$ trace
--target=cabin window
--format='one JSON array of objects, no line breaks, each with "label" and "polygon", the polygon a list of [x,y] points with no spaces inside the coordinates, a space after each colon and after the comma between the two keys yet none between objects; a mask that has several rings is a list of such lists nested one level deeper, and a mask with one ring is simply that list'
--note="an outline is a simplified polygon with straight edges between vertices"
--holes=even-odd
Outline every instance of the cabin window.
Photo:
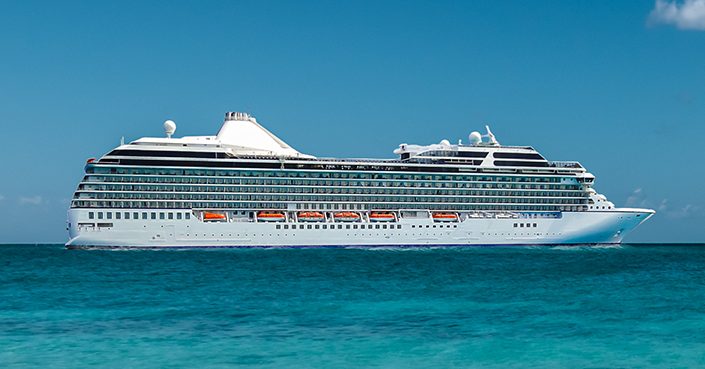
[{"label": "cabin window", "polygon": [[176,219],[178,220],[182,219],[182,213],[176,213]]},{"label": "cabin window", "polygon": [[184,215],[186,220],[190,219],[190,213],[185,213],[185,215]]},{"label": "cabin window", "polygon": [[103,214],[102,212],[98,212],[98,219],[103,219]]},{"label": "cabin window", "polygon": [[276,227],[276,229],[281,229],[281,225],[277,224]]},{"label": "cabin window", "polygon": [[120,212],[116,212],[115,214],[115,218],[117,219],[121,219],[121,214]]},{"label": "cabin window", "polygon": [[130,214],[129,212],[125,212],[124,215],[124,219],[130,219]]},{"label": "cabin window", "polygon": [[90,219],[94,219],[94,212],[89,212],[88,214],[88,218]]},{"label": "cabin window", "polygon": [[148,217],[147,213],[145,212],[143,212],[142,215],[142,219],[147,219]]}]

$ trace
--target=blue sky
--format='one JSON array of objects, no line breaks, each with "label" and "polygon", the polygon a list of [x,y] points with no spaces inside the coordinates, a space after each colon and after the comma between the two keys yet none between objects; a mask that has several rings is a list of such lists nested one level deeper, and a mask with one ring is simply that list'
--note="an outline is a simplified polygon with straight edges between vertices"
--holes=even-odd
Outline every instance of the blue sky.
[{"label": "blue sky", "polygon": [[656,208],[657,214],[627,237],[627,242],[705,242],[705,144],[705,0],[655,1],[514,1],[400,2],[150,1],[50,2],[10,1],[0,4],[0,232],[0,243],[66,242],[65,214],[87,158],[99,157],[121,143],[147,136],[163,136],[162,123],[169,118],[178,124],[175,136],[216,134],[226,111],[247,111],[249,106],[259,122],[299,151],[317,156],[394,158],[393,150],[401,143],[430,144],[446,139],[454,143],[489,124],[502,145],[532,145],[550,160],[578,160],[596,177],[595,189],[617,205]]}]

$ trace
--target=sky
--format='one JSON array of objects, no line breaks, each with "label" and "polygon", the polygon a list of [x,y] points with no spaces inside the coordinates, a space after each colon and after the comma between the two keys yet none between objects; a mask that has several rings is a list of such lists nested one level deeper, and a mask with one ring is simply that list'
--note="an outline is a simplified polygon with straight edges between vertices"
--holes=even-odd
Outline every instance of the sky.
[{"label": "sky", "polygon": [[0,243],[62,243],[68,241],[65,215],[88,158],[101,156],[120,144],[146,136],[163,137],[162,123],[169,118],[177,123],[175,136],[216,134],[227,111],[251,112],[259,122],[298,151],[321,157],[394,158],[393,150],[403,143],[427,145],[446,139],[453,143],[489,125],[501,144],[532,146],[550,160],[581,162],[596,178],[594,188],[618,206],[651,208],[658,212],[629,235],[624,242],[705,242],[705,20],[705,0],[611,1],[287,1],[6,1],[0,7]]}]

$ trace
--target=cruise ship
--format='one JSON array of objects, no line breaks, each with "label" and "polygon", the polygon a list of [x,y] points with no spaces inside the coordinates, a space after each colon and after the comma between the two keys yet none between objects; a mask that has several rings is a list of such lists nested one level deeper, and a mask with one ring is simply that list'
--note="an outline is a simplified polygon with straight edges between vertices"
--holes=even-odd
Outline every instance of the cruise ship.
[{"label": "cruise ship", "polygon": [[633,229],[655,213],[649,209],[619,208],[593,189],[594,178],[579,162],[549,161],[530,146],[501,146],[487,126],[487,135],[471,132],[468,144],[452,144],[447,140],[425,146],[404,143],[394,150],[395,160],[320,158],[300,153],[263,127],[249,113],[227,112],[222,126],[215,136],[172,137],[177,126],[171,121],[164,122],[166,137],[144,138],[119,146],[99,159],[89,159],[85,166],[85,174],[73,197],[67,218],[68,248],[241,248],[264,247],[371,247],[617,244]]}]

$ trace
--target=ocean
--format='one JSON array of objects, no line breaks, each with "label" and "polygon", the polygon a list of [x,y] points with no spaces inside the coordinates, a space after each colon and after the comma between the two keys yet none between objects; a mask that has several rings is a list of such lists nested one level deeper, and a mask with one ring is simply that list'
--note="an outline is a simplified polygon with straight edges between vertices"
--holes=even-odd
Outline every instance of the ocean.
[{"label": "ocean", "polygon": [[65,250],[62,245],[0,245],[0,367],[37,367],[70,368],[101,367],[219,368],[237,366],[274,368],[365,367],[418,368],[475,367],[497,368],[526,367],[584,368],[705,367],[705,245],[626,245],[607,247],[546,247],[273,249],[97,251]]}]

